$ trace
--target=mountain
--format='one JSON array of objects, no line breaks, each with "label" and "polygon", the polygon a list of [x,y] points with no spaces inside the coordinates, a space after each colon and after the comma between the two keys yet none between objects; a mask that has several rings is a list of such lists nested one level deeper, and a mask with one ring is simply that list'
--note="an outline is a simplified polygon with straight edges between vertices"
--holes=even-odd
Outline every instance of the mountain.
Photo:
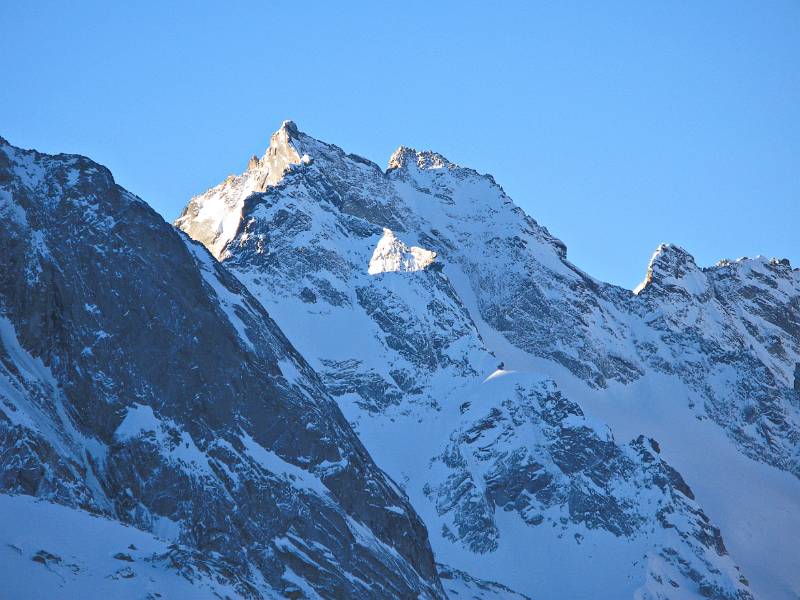
[{"label": "mountain", "polygon": [[491,579],[535,598],[795,598],[800,592],[800,563],[792,549],[800,528],[800,273],[784,260],[742,259],[703,269],[680,247],[662,244],[653,256],[642,284],[634,292],[595,280],[568,261],[566,246],[514,204],[492,177],[454,164],[437,153],[399,147],[385,168],[307,135],[288,120],[272,137],[265,155],[251,158],[244,172],[191,199],[175,225],[206,246],[257,298],[316,372],[376,461],[400,484],[427,525],[436,559],[477,578]]},{"label": "mountain", "polygon": [[[0,487],[2,574],[14,598],[61,597],[234,598],[441,598],[445,597],[423,523],[396,484],[377,467],[314,372],[251,293],[203,248],[162,220],[146,203],[117,185],[107,169],[79,155],[47,155],[17,148],[0,139]],[[450,585],[472,582],[448,570]]]}]

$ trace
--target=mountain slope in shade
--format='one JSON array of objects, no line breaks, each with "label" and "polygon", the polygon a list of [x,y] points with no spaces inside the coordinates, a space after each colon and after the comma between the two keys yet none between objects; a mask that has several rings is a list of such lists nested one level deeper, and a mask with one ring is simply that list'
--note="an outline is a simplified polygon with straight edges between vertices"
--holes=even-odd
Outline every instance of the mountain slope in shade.
[{"label": "mountain slope in shade", "polygon": [[[770,539],[788,550],[800,524],[792,515],[798,504],[798,401],[793,375],[798,359],[799,275],[784,261],[742,260],[702,271],[683,250],[662,246],[637,294],[595,280],[567,261],[565,245],[516,207],[492,178],[455,165],[436,153],[399,148],[386,169],[304,134],[289,121],[274,135],[263,159],[251,160],[245,173],[193,199],[175,224],[206,244],[265,306],[324,381],[374,457],[402,485],[427,524],[437,558],[474,576],[495,579],[533,596],[636,598],[759,597],[790,598],[800,591],[797,562],[787,550],[771,560],[763,558]],[[277,181],[263,175],[278,156],[286,158]],[[761,487],[770,500],[761,505],[745,489]],[[748,518],[737,505],[752,509]]]},{"label": "mountain slope in shade", "polygon": [[236,587],[214,577],[215,571],[224,567],[207,558],[198,560],[187,548],[167,542],[139,529],[77,509],[38,500],[32,497],[0,495],[0,511],[15,518],[5,519],[0,531],[0,573],[2,577],[4,597],[20,600],[33,600],[41,598],[115,598],[135,600],[146,598],[189,598],[208,600],[223,597],[240,597]]},{"label": "mountain slope in shade", "polygon": [[[4,518],[0,528],[5,567],[42,575],[15,584],[20,598],[50,589],[69,596],[90,588],[124,596],[133,590],[173,597],[409,597],[444,598],[424,526],[399,488],[377,468],[316,376],[252,295],[202,247],[168,225],[143,202],[117,185],[106,168],[78,155],[53,156],[17,149],[0,139],[0,491],[18,498],[0,497]],[[41,526],[28,533],[19,529],[16,518],[37,520],[71,529],[70,539]],[[131,555],[131,559],[107,559],[111,551]],[[62,506],[34,503],[21,496],[30,496]]]}]

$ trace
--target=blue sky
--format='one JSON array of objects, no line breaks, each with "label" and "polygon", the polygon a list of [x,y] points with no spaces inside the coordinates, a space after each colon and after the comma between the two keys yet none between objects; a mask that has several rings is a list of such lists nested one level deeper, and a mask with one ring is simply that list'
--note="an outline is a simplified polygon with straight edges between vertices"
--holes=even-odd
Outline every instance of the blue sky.
[{"label": "blue sky", "polygon": [[437,150],[455,162],[492,173],[516,202],[567,244],[572,261],[595,277],[631,288],[642,278],[651,252],[662,240],[682,244],[705,266],[725,257],[763,255],[787,257],[800,267],[800,2],[448,2],[306,2],[135,2],[0,2],[0,134],[14,144],[50,152],[77,152],[110,166],[118,182],[147,200],[168,220],[175,219],[189,197],[242,170],[251,154],[263,152],[272,131],[286,118],[294,119],[302,130],[384,165],[398,144]]}]

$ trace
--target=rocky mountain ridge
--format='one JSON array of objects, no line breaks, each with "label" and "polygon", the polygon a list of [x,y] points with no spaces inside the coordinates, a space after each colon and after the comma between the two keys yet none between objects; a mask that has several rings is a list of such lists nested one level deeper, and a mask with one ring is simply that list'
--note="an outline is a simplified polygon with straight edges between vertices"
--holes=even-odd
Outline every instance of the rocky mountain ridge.
[{"label": "rocky mountain ridge", "polygon": [[[54,593],[94,598],[97,578],[118,581],[113,593],[152,598],[182,589],[180,597],[429,597],[445,597],[424,527],[402,492],[373,462],[314,373],[249,291],[202,247],[171,227],[141,200],[117,185],[107,169],[79,155],[52,156],[19,149],[0,139],[0,312],[0,492],[33,497],[42,502],[7,502],[0,537],[12,550],[4,562],[4,580],[13,579],[13,569],[36,563],[41,568],[17,597],[35,597],[54,586]],[[73,539],[30,537],[13,529],[14,522],[59,514]],[[124,558],[97,563],[96,554],[112,550]],[[84,531],[106,531],[108,539],[84,537]],[[87,526],[90,514],[109,525]],[[133,528],[151,533],[161,542],[134,532]],[[45,509],[48,501],[67,508]]]},{"label": "rocky mountain ridge", "polygon": [[655,251],[642,284],[633,292],[595,280],[568,261],[566,246],[514,204],[492,177],[455,164],[438,153],[399,147],[385,168],[310,136],[287,120],[245,169],[188,203],[172,229],[141,200],[118,186],[107,169],[81,156],[39,154],[0,142],[0,510],[41,524],[27,531],[8,518],[0,529],[5,579],[27,573],[17,597],[116,595],[120,597],[471,598],[795,598],[800,592],[800,567],[793,549],[800,525],[800,273],[784,259],[740,259],[701,269],[686,250],[666,243]]},{"label": "rocky mountain ridge", "polygon": [[[603,423],[609,401],[666,379],[651,401],[721,432],[725,450],[788,474],[792,497],[797,499],[799,408],[793,377],[800,355],[800,274],[783,261],[748,258],[700,270],[685,250],[665,244],[653,255],[645,282],[634,292],[597,281],[567,261],[565,245],[513,204],[493,178],[453,164],[439,154],[400,147],[386,169],[313,138],[286,121],[256,166],[275,156],[292,157],[277,182],[237,195],[217,187],[192,199],[175,225],[200,240],[212,233],[211,251],[257,296],[319,374],[374,457],[403,486],[427,524],[436,556],[474,573],[501,573],[499,580],[533,596],[573,597],[591,592],[602,579],[608,597],[749,597],[752,591],[722,541],[727,532],[714,526],[681,474],[648,446],[645,421],[630,440],[616,441],[613,429],[636,430],[636,422]],[[787,563],[770,574],[784,591],[800,585]],[[406,250],[415,247],[433,260],[422,267]],[[229,203],[242,208],[235,227],[227,224]],[[765,576],[754,581],[754,591],[774,590]],[[596,559],[611,547],[621,555],[618,561]],[[759,557],[737,546],[747,563],[757,565]],[[717,513],[726,514],[726,502],[710,498]],[[536,544],[553,551],[543,557],[531,548]],[[681,515],[678,528],[665,514]],[[534,556],[543,560],[539,568],[530,564]],[[511,523],[504,512],[519,516]],[[414,453],[402,450],[411,441]]]}]

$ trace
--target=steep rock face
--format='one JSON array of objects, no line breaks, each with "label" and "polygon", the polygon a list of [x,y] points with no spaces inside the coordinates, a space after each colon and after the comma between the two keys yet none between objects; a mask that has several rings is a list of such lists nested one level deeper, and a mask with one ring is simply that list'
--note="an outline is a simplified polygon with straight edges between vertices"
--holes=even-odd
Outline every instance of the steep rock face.
[{"label": "steep rock face", "polygon": [[[708,302],[705,275],[688,254],[673,247],[661,248],[638,294],[593,280],[566,260],[566,247],[513,204],[492,178],[455,165],[436,153],[399,148],[385,173],[378,166],[284,125],[270,144],[287,144],[307,160],[288,169],[277,183],[236,201],[244,207],[235,237],[214,252],[262,302],[322,378],[377,461],[400,482],[427,523],[438,559],[482,577],[492,576],[528,594],[555,597],[749,597],[748,585],[720,540],[724,538],[673,464],[668,464],[639,433],[620,443],[600,424],[582,422],[591,397],[611,398],[664,375],[677,383],[655,400],[674,405],[673,391],[688,394],[687,412],[724,429],[738,449],[761,461],[784,468],[792,466],[792,399],[769,365],[753,360],[759,349],[740,358],[739,383],[758,372],[764,375],[756,384],[770,398],[777,392],[786,425],[770,435],[781,442],[774,452],[761,428],[751,428],[742,435],[726,419],[726,411],[735,411],[744,397],[714,374],[731,355],[708,353],[709,340],[684,335],[681,320],[697,313],[686,302]],[[799,294],[793,282],[772,307],[777,312]],[[432,262],[421,268],[414,248],[436,254]],[[722,328],[704,333],[718,343],[730,335]],[[788,587],[798,584],[785,569],[776,574]],[[191,233],[189,208],[176,224]],[[218,203],[222,197],[210,189],[204,202]],[[508,368],[549,375],[510,374]],[[731,322],[741,323],[741,316],[731,309]],[[490,383],[500,378],[509,383],[498,387]],[[499,371],[483,382],[502,360]]]},{"label": "steep rock face", "polygon": [[[202,247],[171,228],[143,202],[115,184],[106,168],[75,155],[50,156],[15,148],[0,139],[0,334],[0,490],[5,493],[26,494],[88,511],[144,529],[175,543],[173,567],[190,579],[198,569],[242,597],[439,597],[443,595],[423,524],[398,488],[377,468],[313,372],[252,295]],[[264,158],[267,179],[290,159],[277,153]]]},{"label": "steep rock face", "polygon": [[692,388],[698,410],[726,429],[748,455],[798,475],[799,409],[790,374],[798,359],[798,303],[800,299],[800,275],[784,261],[755,259],[725,263],[710,269],[700,269],[685,249],[662,244],[652,258],[646,279],[635,294],[591,279],[567,262],[565,248],[515,206],[491,179],[450,163],[440,156],[401,149],[391,161],[387,176],[397,181],[397,192],[418,217],[416,226],[427,247],[438,252],[446,274],[456,281],[463,273],[470,284],[457,288],[462,298],[474,296],[472,315],[525,353],[559,363],[592,387],[605,388],[611,383],[632,383],[653,369],[674,376]]}]

